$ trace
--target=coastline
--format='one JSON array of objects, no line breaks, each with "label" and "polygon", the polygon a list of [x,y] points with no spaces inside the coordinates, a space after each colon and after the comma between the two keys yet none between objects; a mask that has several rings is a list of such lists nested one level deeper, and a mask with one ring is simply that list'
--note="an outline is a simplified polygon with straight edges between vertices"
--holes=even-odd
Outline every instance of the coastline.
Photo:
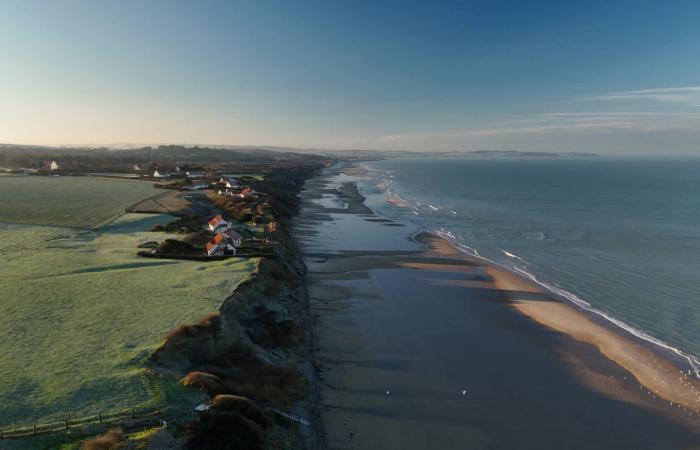
[{"label": "coastline", "polygon": [[[321,407],[329,447],[355,447],[419,448],[427,437],[446,448],[483,447],[512,448],[511,423],[495,429],[484,416],[509,420],[503,408],[532,409],[530,418],[517,415],[519,421],[546,428],[553,423],[579,420],[571,407],[584,407],[587,427],[596,430],[618,422],[619,428],[594,437],[569,422],[549,430],[565,448],[612,448],[634,444],[641,448],[676,448],[678,442],[691,443],[697,441],[697,384],[685,378],[675,366],[650,349],[555,298],[538,285],[500,267],[467,256],[438,235],[422,232],[411,238],[397,224],[367,208],[355,182],[347,181],[348,174],[361,175],[355,167],[349,173],[341,166],[331,170],[306,189],[300,224],[294,234],[302,241],[308,269],[308,281],[318,345],[315,357],[322,368]],[[461,353],[465,359],[484,363],[481,370],[528,379],[526,387],[516,380],[504,381],[502,388],[519,397],[534,397],[528,407],[500,398],[502,394],[490,394],[502,410],[499,416],[495,406],[478,405],[481,415],[463,405],[452,405],[450,414],[435,413],[434,421],[406,415],[411,400],[430,410],[433,399],[418,398],[433,383],[443,389],[438,373],[424,374],[428,370],[469,373],[473,369],[469,361],[454,361]],[[470,304],[464,318],[471,326],[461,331],[458,318],[422,316],[408,307],[422,308],[437,299],[452,311],[462,309],[458,302]],[[415,336],[424,321],[454,320],[456,342]],[[380,390],[378,381],[397,377],[415,378],[401,408],[393,407],[394,389]],[[528,444],[519,448],[557,448],[530,431]],[[637,427],[645,422],[647,439],[635,439],[628,431]],[[433,356],[420,350],[433,346],[442,354]],[[417,349],[411,350],[397,340],[415,341]],[[474,420],[477,425],[458,425],[457,418]],[[541,411],[543,403],[553,410],[564,408],[556,414]],[[467,317],[471,310],[483,311],[483,316]],[[484,348],[472,348],[475,335]],[[336,200],[347,204],[343,207],[331,207]],[[475,385],[488,382],[475,375]],[[522,357],[505,349],[518,348]],[[446,314],[436,308],[432,315]],[[455,400],[442,399],[443,406]],[[419,428],[426,437],[415,435]],[[455,347],[469,347],[466,353]],[[517,374],[524,369],[529,376]]]},{"label": "coastline", "polygon": [[[451,241],[452,235],[448,232],[446,237],[439,231],[421,230],[448,244],[450,251],[443,245],[439,245],[439,253],[463,257],[486,267],[492,282],[483,284],[483,288],[500,290],[516,310],[544,326],[596,347],[603,355],[621,366],[637,379],[650,396],[660,396],[690,416],[700,414],[700,378],[691,375],[691,370],[697,375],[696,361],[691,356],[620,321],[577,299],[572,301],[566,295],[555,292],[526,272],[519,273],[515,270],[497,263],[476,253],[467,253],[460,250],[460,245]],[[402,208],[407,206],[405,201],[389,190],[386,203]],[[535,294],[546,297],[535,301],[523,297],[520,293]],[[690,368],[679,366],[680,361],[684,359]],[[430,246],[428,242],[419,240],[421,244]]]},{"label": "coastline", "polygon": [[[671,362],[654,352],[644,341],[636,342],[629,336],[624,335],[610,325],[595,323],[584,311],[556,299],[547,291],[535,283],[497,265],[466,256],[445,239],[435,234],[425,232],[428,236],[416,238],[438,255],[447,255],[465,258],[483,266],[490,277],[492,281],[451,281],[446,283],[454,286],[477,287],[484,289],[495,289],[502,293],[512,308],[543,326],[563,334],[577,341],[592,345],[603,355],[623,368],[643,386],[647,394],[652,396],[657,395],[679,408],[690,417],[694,414],[700,414],[700,382],[691,378]],[[624,393],[608,389],[607,392],[624,400],[630,398]]]}]

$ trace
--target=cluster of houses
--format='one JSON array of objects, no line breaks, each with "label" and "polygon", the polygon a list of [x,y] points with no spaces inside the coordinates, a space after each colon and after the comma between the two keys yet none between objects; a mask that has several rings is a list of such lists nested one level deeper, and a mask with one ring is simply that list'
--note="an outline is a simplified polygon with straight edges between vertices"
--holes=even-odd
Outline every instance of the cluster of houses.
[{"label": "cluster of houses", "polygon": [[[228,196],[240,199],[253,199],[257,198],[257,193],[251,188],[246,186],[242,186],[240,182],[232,175],[222,175],[218,181],[210,183],[205,180],[191,186],[183,188],[189,190],[201,190],[213,188],[218,188],[218,194],[224,196]],[[181,174],[180,167],[176,167],[177,174],[161,172],[156,168],[152,174],[152,178],[171,178]],[[186,178],[195,180],[205,178],[208,176],[204,172],[186,171],[184,174]],[[138,164],[134,164],[134,170],[140,171],[141,169]]]},{"label": "cluster of houses", "polygon": [[253,199],[257,198],[257,193],[252,188],[241,186],[240,182],[234,178],[229,176],[223,176],[218,183],[219,188],[218,193],[220,195],[229,196],[240,199]]},{"label": "cluster of houses", "polygon": [[[175,173],[162,172],[156,166],[151,176],[154,178],[163,178],[182,177],[183,172],[179,165],[175,169]],[[199,179],[206,178],[207,175],[203,172],[199,171],[192,171],[186,170],[184,172],[184,176],[191,179]],[[144,171],[139,165],[134,163],[133,170],[139,172]],[[149,172],[143,175],[148,175]]]},{"label": "cluster of houses", "polygon": [[238,232],[233,227],[230,223],[223,219],[222,215],[218,215],[208,222],[208,228],[210,232],[214,233],[214,237],[208,242],[206,248],[208,256],[235,255],[237,248],[242,244],[242,238]]}]

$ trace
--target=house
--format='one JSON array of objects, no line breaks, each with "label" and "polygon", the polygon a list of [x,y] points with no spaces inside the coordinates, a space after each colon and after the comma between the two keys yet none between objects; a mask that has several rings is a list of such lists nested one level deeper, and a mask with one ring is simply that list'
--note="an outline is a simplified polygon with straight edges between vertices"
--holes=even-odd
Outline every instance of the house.
[{"label": "house", "polygon": [[240,246],[242,242],[242,238],[240,234],[232,227],[229,227],[229,228],[222,232],[228,241],[235,247],[240,247]]},{"label": "house", "polygon": [[50,163],[49,167],[51,171],[55,171],[59,169],[59,167],[56,161],[54,160]]},{"label": "house", "polygon": [[228,229],[231,225],[226,221],[225,221],[221,215],[218,215],[209,221],[208,226],[209,231],[216,233],[222,230]]},{"label": "house", "polygon": [[256,192],[251,188],[247,187],[242,190],[241,191],[238,195],[241,198],[256,198],[257,196]]},{"label": "house", "polygon": [[201,172],[194,172],[186,171],[186,173],[185,173],[188,178],[196,179],[205,177],[205,174]]},{"label": "house", "polygon": [[236,251],[235,247],[231,244],[223,233],[218,233],[208,242],[206,247],[208,256],[219,256],[224,255],[231,254],[235,255]]},{"label": "house", "polygon": [[165,176],[161,174],[160,174],[158,170],[156,169],[153,173],[153,177],[156,178],[161,178]]},{"label": "house", "polygon": [[219,183],[229,189],[232,188],[238,187],[240,186],[240,182],[234,178],[224,177],[222,177],[219,181]]}]

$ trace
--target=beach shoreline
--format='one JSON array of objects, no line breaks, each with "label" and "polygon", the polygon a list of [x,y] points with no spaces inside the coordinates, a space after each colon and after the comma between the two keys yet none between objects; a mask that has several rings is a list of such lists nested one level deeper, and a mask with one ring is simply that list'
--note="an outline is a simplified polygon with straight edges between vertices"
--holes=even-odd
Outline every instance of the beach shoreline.
[{"label": "beach shoreline", "polygon": [[[455,281],[452,285],[463,286],[476,286],[483,289],[496,289],[505,297],[512,308],[541,325],[580,342],[592,345],[605,357],[617,364],[637,380],[649,396],[659,396],[677,407],[690,418],[700,413],[700,383],[653,349],[649,343],[640,339],[634,340],[632,335],[625,335],[623,329],[616,328],[611,324],[594,322],[594,317],[586,311],[555,298],[553,294],[537,284],[501,266],[465,254],[444,238],[429,231],[423,231],[414,237],[416,241],[437,254],[464,258],[484,267],[492,281]],[[625,393],[599,387],[602,391],[626,401],[630,401],[630,397]]]},{"label": "beach shoreline", "polygon": [[[676,448],[676,442],[697,442],[697,386],[670,363],[645,346],[555,298],[537,284],[503,268],[467,255],[438,234],[419,230],[411,235],[410,227],[381,216],[367,207],[355,181],[349,181],[342,165],[309,182],[302,195],[302,212],[293,235],[300,241],[307,267],[307,280],[315,331],[314,359],[320,368],[321,411],[328,447],[422,448],[439,443],[444,448],[485,447],[513,448],[509,415],[544,430],[525,433],[531,441],[519,448],[556,448],[543,443],[541,435],[557,435],[562,448],[597,448],[584,439],[589,439],[603,449],[635,444],[645,448]],[[449,388],[465,394],[474,391],[485,398],[468,408],[445,398],[436,404],[430,395],[440,398],[456,372],[471,380],[469,389]],[[617,421],[620,429],[593,437],[563,419],[579,420],[572,406],[596,411],[596,417],[586,417],[587,426],[596,429]],[[634,437],[628,430],[636,429],[645,422],[655,438],[645,440]],[[408,413],[411,406],[436,410],[431,421]],[[488,386],[493,373],[503,374],[501,393]],[[423,322],[453,322],[453,327],[437,330]],[[506,411],[514,406],[531,412],[528,417]],[[393,404],[394,389],[403,394],[401,406]],[[526,397],[525,406],[513,401],[513,396]],[[473,361],[480,361],[479,374],[473,374]],[[399,384],[392,389],[379,389],[381,384]],[[448,313],[425,303],[438,302]],[[514,367],[529,374],[514,376]],[[339,200],[345,207],[329,207]],[[484,347],[473,346],[475,337]]]}]

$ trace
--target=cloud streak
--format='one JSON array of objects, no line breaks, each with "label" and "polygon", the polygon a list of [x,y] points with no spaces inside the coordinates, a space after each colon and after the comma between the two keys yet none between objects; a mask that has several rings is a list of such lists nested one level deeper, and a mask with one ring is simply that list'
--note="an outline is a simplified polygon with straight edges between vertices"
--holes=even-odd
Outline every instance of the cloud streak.
[{"label": "cloud streak", "polygon": [[618,100],[645,100],[657,102],[676,103],[697,103],[700,99],[700,86],[687,86],[683,87],[670,87],[623,91],[589,95],[578,97],[587,100],[601,101]]},{"label": "cloud streak", "polygon": [[[542,135],[558,133],[611,132],[646,133],[673,131],[700,132],[700,114],[638,112],[556,112],[539,114],[532,117],[527,117],[499,123],[486,128],[449,132],[401,133],[382,136],[379,140],[389,143],[413,140],[425,141],[442,140],[466,140],[484,138],[493,138],[518,135]],[[518,122],[521,126],[512,126]]]}]

